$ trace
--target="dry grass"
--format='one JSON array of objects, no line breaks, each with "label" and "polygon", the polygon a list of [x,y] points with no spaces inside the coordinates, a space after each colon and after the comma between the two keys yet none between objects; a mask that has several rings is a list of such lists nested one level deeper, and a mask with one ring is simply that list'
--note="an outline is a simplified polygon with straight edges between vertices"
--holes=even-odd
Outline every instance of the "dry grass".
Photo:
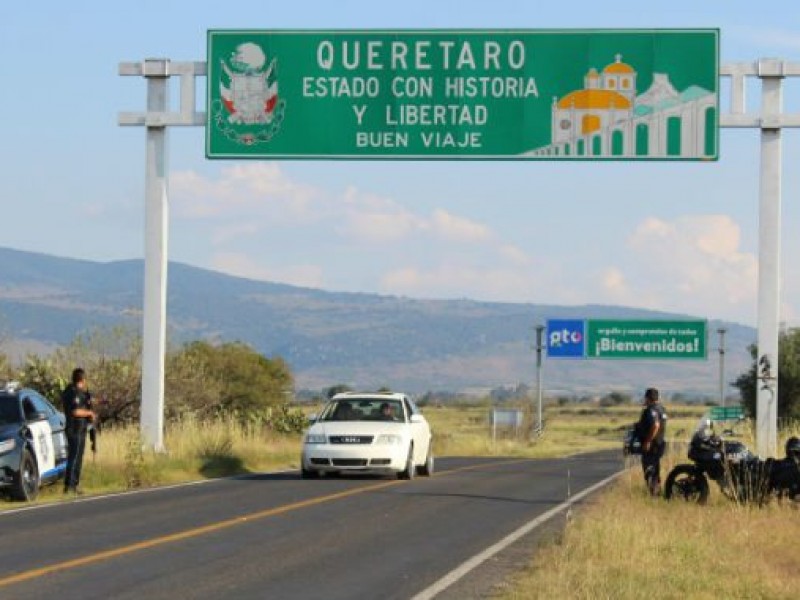
[{"label": "dry grass", "polygon": [[[654,500],[647,495],[638,462],[632,459],[630,467],[620,480],[595,498],[569,522],[560,538],[538,549],[527,570],[506,586],[506,591],[497,596],[504,600],[538,598],[634,599],[650,597],[683,599],[752,598],[784,599],[796,598],[800,583],[800,507],[790,501],[772,502],[767,507],[741,506],[726,499],[713,482],[709,504],[704,507],[685,503]],[[684,451],[673,450],[665,459],[663,477],[674,464],[687,462]],[[742,440],[752,448],[753,442],[749,429],[743,429]],[[782,433],[781,444],[788,436],[800,434],[798,428]]]},{"label": "dry grass", "polygon": [[[106,429],[98,438],[98,452],[94,455],[86,448],[81,486],[89,493],[107,492],[247,473],[299,467],[300,435],[278,435],[265,428],[244,426],[234,421],[220,421],[201,424],[191,421],[168,426],[165,433],[165,453],[157,453],[143,450],[137,427]],[[39,502],[47,502],[61,497],[60,484],[43,490]]]},{"label": "dry grass", "polygon": [[505,599],[538,598],[635,599],[648,597],[661,598],[796,598],[800,583],[800,544],[800,515],[795,506],[774,504],[763,508],[737,506],[712,492],[712,502],[706,507],[651,499],[646,495],[639,468],[635,466],[609,490],[598,497],[569,523],[560,539],[538,550],[528,570],[514,581],[512,590],[499,597]]},{"label": "dry grass", "polygon": [[[636,405],[604,408],[593,405],[548,406],[544,412],[545,432],[539,437],[531,436],[529,427],[515,434],[502,432],[494,442],[489,422],[490,406],[449,407],[440,408],[429,407],[424,410],[434,432],[436,455],[441,456],[522,456],[536,458],[554,457],[605,449],[620,449],[624,430],[640,417],[641,407]],[[694,427],[706,408],[695,406],[671,410],[668,438],[683,440]],[[517,408],[530,412],[530,407],[521,406]]]}]

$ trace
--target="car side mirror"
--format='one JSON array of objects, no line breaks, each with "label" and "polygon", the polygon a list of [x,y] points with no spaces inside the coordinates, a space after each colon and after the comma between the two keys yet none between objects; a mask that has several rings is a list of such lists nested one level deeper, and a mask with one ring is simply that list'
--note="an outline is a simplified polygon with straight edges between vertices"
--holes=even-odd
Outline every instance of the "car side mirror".
[{"label": "car side mirror", "polygon": [[312,424],[316,422],[318,417],[319,416],[315,413],[311,413],[307,418],[309,423]]},{"label": "car side mirror", "polygon": [[424,418],[422,415],[418,414],[412,414],[410,418],[410,422],[413,423],[420,423],[424,422]]}]

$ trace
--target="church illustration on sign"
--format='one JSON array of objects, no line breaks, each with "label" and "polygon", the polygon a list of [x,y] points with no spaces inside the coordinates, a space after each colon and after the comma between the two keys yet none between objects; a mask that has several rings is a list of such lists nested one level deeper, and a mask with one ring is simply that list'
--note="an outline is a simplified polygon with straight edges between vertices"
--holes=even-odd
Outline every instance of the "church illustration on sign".
[{"label": "church illustration on sign", "polygon": [[647,91],[637,95],[637,72],[617,54],[614,61],[599,72],[594,68],[590,68],[584,79],[584,89],[572,91],[560,99],[554,96],[552,107],[551,144],[525,153],[531,156],[548,156],[566,158],[604,157],[609,158],[637,158],[714,159],[717,155],[717,93],[692,85],[680,92],[674,88],[667,73],[654,73],[651,85]]}]

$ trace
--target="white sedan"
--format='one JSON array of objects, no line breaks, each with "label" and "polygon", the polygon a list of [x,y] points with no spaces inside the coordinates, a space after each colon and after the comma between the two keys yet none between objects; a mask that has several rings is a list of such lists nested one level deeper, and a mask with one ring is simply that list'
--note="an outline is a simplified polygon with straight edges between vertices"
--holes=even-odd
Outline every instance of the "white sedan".
[{"label": "white sedan", "polygon": [[303,478],[315,477],[323,473],[340,473],[371,472],[393,474],[402,479],[412,479],[417,472],[422,475],[432,475],[434,468],[432,435],[428,422],[408,396],[400,393],[360,393],[349,392],[335,395],[324,407],[304,436],[301,460],[301,471]]}]

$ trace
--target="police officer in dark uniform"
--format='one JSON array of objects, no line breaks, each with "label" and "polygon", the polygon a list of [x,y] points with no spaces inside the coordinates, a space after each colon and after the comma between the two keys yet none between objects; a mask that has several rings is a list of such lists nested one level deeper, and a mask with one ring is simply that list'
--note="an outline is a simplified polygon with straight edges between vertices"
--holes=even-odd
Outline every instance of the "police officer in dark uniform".
[{"label": "police officer in dark uniform", "polygon": [[656,496],[660,495],[661,488],[660,467],[660,461],[666,447],[665,439],[667,416],[665,411],[659,400],[659,391],[654,388],[648,388],[645,393],[644,406],[637,427],[642,443],[642,455],[641,459],[645,482],[651,495]]},{"label": "police officer in dark uniform", "polygon": [[68,447],[67,465],[63,492],[80,494],[79,486],[88,425],[96,419],[95,413],[91,409],[91,399],[88,391],[85,371],[79,367],[72,371],[72,382],[67,386],[62,394],[63,411],[66,417],[66,432]]}]

